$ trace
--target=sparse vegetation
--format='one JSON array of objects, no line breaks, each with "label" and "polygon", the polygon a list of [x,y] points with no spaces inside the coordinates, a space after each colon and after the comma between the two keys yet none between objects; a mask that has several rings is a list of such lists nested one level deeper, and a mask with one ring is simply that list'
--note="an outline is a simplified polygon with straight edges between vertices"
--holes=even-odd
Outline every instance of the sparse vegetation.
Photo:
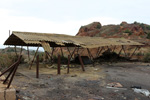
[{"label": "sparse vegetation", "polygon": [[150,33],[147,33],[147,37],[145,38],[150,39]]},{"label": "sparse vegetation", "polygon": [[127,29],[127,30],[124,31],[124,33],[129,33],[129,35],[132,35],[132,31],[131,31]]},{"label": "sparse vegetation", "polygon": [[144,62],[150,62],[150,52],[148,53],[146,53],[143,59]]},{"label": "sparse vegetation", "polygon": [[99,29],[101,28],[101,25],[99,23],[96,28]]}]

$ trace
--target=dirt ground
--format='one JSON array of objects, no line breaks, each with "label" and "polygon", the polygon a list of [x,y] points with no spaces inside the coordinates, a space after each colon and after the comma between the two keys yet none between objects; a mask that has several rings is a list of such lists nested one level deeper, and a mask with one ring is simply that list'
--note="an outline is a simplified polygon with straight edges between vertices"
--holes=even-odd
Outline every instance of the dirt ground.
[{"label": "dirt ground", "polygon": [[[57,75],[57,71],[56,69],[44,67],[43,65],[40,65],[40,72],[39,79],[36,78],[35,66],[33,66],[31,70],[28,69],[28,65],[24,64],[20,65],[12,84],[16,89],[17,91],[17,98],[23,100],[150,100],[150,98],[149,98],[144,95],[139,93],[136,93],[129,87],[134,86],[140,86],[144,89],[146,89],[150,90],[150,64],[148,63],[132,62],[124,62],[122,63],[117,63],[107,64],[109,63],[101,64],[96,64],[94,68],[92,65],[87,65],[85,68],[85,72],[82,71],[80,65],[75,65],[78,67],[76,68],[70,68],[70,73],[66,75],[67,69],[65,69],[65,68],[61,70],[61,75]],[[107,85],[112,82],[116,82],[120,83],[123,87],[114,89],[115,88],[108,88]]]}]

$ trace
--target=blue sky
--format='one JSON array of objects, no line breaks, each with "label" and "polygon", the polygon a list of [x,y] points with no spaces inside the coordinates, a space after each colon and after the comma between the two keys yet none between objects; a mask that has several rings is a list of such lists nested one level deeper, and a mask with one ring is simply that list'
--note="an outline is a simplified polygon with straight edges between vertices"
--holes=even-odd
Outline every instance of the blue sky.
[{"label": "blue sky", "polygon": [[97,21],[101,23],[102,25],[113,24],[119,24],[123,21],[127,21],[128,23],[132,23],[135,21],[143,23],[150,24],[150,19],[149,21],[150,15],[149,13],[150,9],[150,5],[149,7],[150,1],[148,0],[0,0],[0,48],[5,47],[1,45],[3,45],[4,41],[8,38],[9,33],[8,35],[9,30],[14,31],[23,31],[38,32],[55,33],[64,34],[75,35],[78,31],[80,27],[80,26],[88,24],[92,22]]}]

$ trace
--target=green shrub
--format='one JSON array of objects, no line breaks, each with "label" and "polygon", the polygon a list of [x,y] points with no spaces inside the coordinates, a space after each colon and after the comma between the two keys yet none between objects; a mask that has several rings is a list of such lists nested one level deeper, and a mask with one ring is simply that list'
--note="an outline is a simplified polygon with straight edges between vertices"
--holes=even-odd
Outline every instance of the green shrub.
[{"label": "green shrub", "polygon": [[99,23],[96,28],[99,29],[101,28],[101,25]]},{"label": "green shrub", "polygon": [[147,24],[146,29],[150,30],[150,25],[148,25]]},{"label": "green shrub", "polygon": [[150,51],[148,54],[147,52],[144,56],[143,61],[146,62],[150,62]]},{"label": "green shrub", "polygon": [[127,30],[124,31],[124,33],[129,33],[129,35],[132,35],[132,31],[131,31],[127,29]]},{"label": "green shrub", "polygon": [[147,37],[145,38],[150,39],[150,33],[147,33]]},{"label": "green shrub", "polygon": [[[13,53],[1,53],[0,56],[0,70],[4,69],[8,67],[13,64],[13,63],[17,61],[18,57]],[[25,62],[24,61],[24,56],[22,56],[21,63]]]}]

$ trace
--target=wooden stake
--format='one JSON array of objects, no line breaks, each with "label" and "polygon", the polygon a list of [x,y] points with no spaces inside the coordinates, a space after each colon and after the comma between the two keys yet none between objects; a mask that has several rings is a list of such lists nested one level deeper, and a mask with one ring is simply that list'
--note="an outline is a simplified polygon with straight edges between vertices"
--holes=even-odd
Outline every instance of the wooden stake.
[{"label": "wooden stake", "polygon": [[69,69],[70,65],[69,67],[70,63],[70,55],[68,55],[68,61],[67,70],[67,74],[69,74]]},{"label": "wooden stake", "polygon": [[58,63],[57,70],[57,74],[61,74],[60,67],[61,62],[61,58],[59,54],[58,57]]},{"label": "wooden stake", "polygon": [[39,55],[37,55],[36,60],[36,78],[39,78]]}]

